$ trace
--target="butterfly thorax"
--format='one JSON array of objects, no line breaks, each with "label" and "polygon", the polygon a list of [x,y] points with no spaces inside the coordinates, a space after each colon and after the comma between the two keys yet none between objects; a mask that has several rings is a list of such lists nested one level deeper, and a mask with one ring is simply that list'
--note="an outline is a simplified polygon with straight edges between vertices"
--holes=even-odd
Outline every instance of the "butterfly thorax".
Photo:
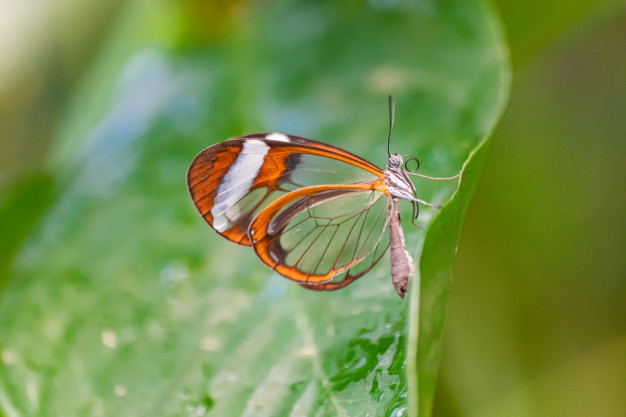
[{"label": "butterfly thorax", "polygon": [[403,157],[397,154],[389,155],[388,165],[384,172],[385,176],[385,182],[388,191],[391,197],[399,198],[411,201],[415,201],[415,188],[404,169],[402,165],[403,163]]}]

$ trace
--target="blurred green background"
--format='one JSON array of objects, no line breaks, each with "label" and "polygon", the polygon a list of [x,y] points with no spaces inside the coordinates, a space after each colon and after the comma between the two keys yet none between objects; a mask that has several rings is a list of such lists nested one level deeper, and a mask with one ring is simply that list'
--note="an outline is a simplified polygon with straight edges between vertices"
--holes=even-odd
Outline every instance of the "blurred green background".
[{"label": "blurred green background", "polygon": [[498,1],[510,41],[514,75],[510,102],[495,132],[485,170],[467,218],[455,268],[455,277],[437,406],[441,415],[522,416],[548,415],[589,416],[593,415],[620,416],[626,412],[625,380],[626,370],[626,93],[626,15],[623,7],[610,8],[610,2],[523,2],[503,1]]},{"label": "blurred green background", "polygon": [[[622,1],[523,1],[496,1],[509,42],[514,75],[509,105],[493,137],[483,177],[469,211],[458,254],[440,378],[434,404],[436,416],[622,416],[626,411],[625,383],[626,367],[625,283],[626,261],[626,192],[624,182],[626,147],[626,10]],[[51,152],[53,140],[82,128],[61,123],[67,113],[84,112],[86,124],[99,110],[99,103],[80,109],[71,108],[74,99],[84,93],[85,77],[96,65],[105,72],[108,58],[101,53],[115,31],[124,2],[57,0],[42,4],[31,2],[4,2],[0,7],[0,190],[4,194],[46,189],[47,171],[67,148]],[[22,214],[23,221],[0,231],[0,285],[5,288],[9,260],[53,197],[51,192],[36,197],[41,204]],[[169,30],[182,32],[196,49],[229,29],[227,19],[193,22],[193,12],[185,18],[168,16]],[[226,16],[236,3],[188,1],[186,8]],[[165,26],[155,17],[155,31]],[[21,208],[3,207],[7,212]]]}]

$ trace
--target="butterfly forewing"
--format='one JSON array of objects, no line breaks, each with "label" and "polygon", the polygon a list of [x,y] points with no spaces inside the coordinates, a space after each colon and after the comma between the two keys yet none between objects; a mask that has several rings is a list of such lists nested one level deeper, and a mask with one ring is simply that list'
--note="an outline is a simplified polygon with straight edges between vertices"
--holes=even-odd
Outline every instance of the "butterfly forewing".
[{"label": "butterfly forewing", "polygon": [[282,275],[299,282],[312,284],[330,281],[334,276],[352,268],[376,251],[387,225],[389,212],[387,196],[382,192],[372,188],[372,182],[352,185],[332,185],[308,187],[289,193],[275,201],[260,213],[250,228],[254,249],[262,260]]},{"label": "butterfly forewing", "polygon": [[193,162],[188,172],[188,186],[194,203],[204,218],[218,233],[235,242],[244,245],[251,245],[247,232],[250,224],[256,216],[273,201],[291,191],[314,185],[362,183],[382,178],[384,173],[372,164],[348,152],[324,143],[295,136],[276,133],[259,133],[245,136],[214,145],[201,152]]}]

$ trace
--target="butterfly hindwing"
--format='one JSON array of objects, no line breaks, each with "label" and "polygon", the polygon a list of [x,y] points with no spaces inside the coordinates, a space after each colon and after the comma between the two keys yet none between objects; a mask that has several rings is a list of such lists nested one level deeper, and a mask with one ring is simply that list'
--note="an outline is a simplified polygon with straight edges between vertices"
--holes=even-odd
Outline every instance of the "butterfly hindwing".
[{"label": "butterfly hindwing", "polygon": [[[367,272],[383,256],[388,244],[380,245],[389,220],[389,207],[387,194],[375,188],[376,181],[367,183],[310,186],[285,194],[273,202],[258,215],[250,226],[250,233],[256,253],[266,264],[282,275],[312,288],[321,283],[319,290],[328,290],[341,288]],[[330,282],[336,275],[348,272],[342,284]]]}]

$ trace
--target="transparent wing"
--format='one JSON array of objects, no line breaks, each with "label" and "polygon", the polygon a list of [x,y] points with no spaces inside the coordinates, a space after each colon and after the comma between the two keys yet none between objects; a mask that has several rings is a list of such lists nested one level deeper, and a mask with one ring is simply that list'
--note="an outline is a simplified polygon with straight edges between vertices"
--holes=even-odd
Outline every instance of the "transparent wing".
[{"label": "transparent wing", "polygon": [[[363,276],[378,261],[386,249],[379,245],[389,222],[389,211],[388,198],[383,192],[373,189],[371,184],[362,184],[314,186],[304,188],[288,193],[273,202],[255,218],[250,227],[250,233],[256,253],[263,261],[283,276],[303,284],[311,285],[328,283],[337,275],[355,268],[353,275]],[[362,268],[359,264],[365,261]]]},{"label": "transparent wing", "polygon": [[367,256],[367,257],[345,272],[337,275],[330,281],[324,283],[316,284],[300,283],[300,286],[307,289],[317,291],[333,291],[341,289],[352,283],[366,274],[380,261],[387,251],[389,247],[389,233],[384,233],[378,244]]},{"label": "transparent wing", "polygon": [[370,182],[385,176],[378,167],[363,159],[342,149],[324,143],[295,136],[275,133],[257,133],[216,144],[202,151],[195,159],[189,169],[187,177],[188,186],[193,202],[207,223],[220,234],[237,243],[250,246],[251,242],[247,234],[250,223],[259,213],[273,201],[291,191],[304,187],[327,184],[346,184]]}]

